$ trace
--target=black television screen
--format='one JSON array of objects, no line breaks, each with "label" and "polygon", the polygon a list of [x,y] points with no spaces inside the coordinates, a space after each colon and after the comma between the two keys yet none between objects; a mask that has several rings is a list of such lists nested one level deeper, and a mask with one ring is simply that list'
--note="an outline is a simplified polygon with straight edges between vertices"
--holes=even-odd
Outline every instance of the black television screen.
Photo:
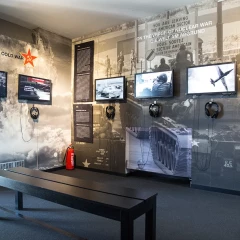
[{"label": "black television screen", "polygon": [[7,72],[1,71],[0,72],[0,97],[2,98],[6,98],[7,96]]},{"label": "black television screen", "polygon": [[124,76],[120,76],[118,77],[108,78],[96,79],[95,82],[95,99],[96,101],[123,100],[125,99],[125,78]]},{"label": "black television screen", "polygon": [[51,103],[51,97],[52,87],[51,80],[35,77],[23,75],[19,74],[18,91],[18,99],[23,100],[28,100],[40,102],[44,102]]},{"label": "black television screen", "polygon": [[138,98],[162,98],[173,97],[173,72],[171,71],[165,71],[161,72],[157,72],[143,73],[135,74],[135,97]]},{"label": "black television screen", "polygon": [[209,65],[195,66],[189,67],[187,70],[187,94],[211,94],[236,93],[236,64],[232,62],[227,63],[221,63]]}]

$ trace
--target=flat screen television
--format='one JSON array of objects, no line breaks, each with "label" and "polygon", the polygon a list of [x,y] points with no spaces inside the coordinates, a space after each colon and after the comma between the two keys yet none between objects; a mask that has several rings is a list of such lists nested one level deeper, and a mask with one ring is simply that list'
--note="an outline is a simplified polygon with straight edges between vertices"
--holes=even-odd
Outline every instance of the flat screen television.
[{"label": "flat screen television", "polygon": [[164,98],[173,97],[173,72],[171,71],[162,71],[164,72],[159,72],[141,73],[135,74],[135,98]]},{"label": "flat screen television", "polygon": [[7,72],[1,71],[0,72],[0,98],[6,98],[7,96]]},{"label": "flat screen television", "polygon": [[236,64],[232,62],[227,63],[222,63],[207,65],[193,66],[187,68],[187,94],[191,94],[195,95],[202,94],[236,94]]},{"label": "flat screen television", "polygon": [[52,93],[52,85],[51,80],[35,77],[23,75],[19,74],[18,91],[18,99],[21,100],[28,100],[36,102],[40,102],[51,103]]},{"label": "flat screen television", "polygon": [[120,100],[124,100],[125,98],[125,78],[124,76],[121,76],[117,77],[108,78],[96,79],[95,82],[95,100],[97,101],[101,101]]}]

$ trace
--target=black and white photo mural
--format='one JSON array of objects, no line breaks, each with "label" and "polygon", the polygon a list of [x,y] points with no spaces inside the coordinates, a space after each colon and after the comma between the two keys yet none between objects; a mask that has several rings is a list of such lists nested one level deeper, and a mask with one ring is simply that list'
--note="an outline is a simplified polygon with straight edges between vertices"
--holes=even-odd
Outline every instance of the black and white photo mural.
[{"label": "black and white photo mural", "polygon": [[[8,168],[18,166],[25,166],[30,168],[41,169],[51,168],[62,165],[63,158],[66,148],[71,140],[71,82],[70,78],[71,70],[71,41],[41,29],[33,31],[33,41],[29,43],[2,35],[0,35],[0,59],[1,63],[0,70],[8,72],[7,91],[7,98],[1,98],[0,105],[0,169]],[[18,92],[19,74],[23,75],[32,76],[39,80],[36,88],[32,85],[26,90],[31,90],[38,91],[38,99],[46,100],[50,100],[48,92],[51,86],[46,86],[39,82],[40,78],[49,79],[48,81],[52,83],[52,99],[51,106],[40,101],[36,102],[25,100],[19,100]],[[29,111],[33,104],[40,110],[40,115],[37,121],[30,117]]]},{"label": "black and white photo mural", "polygon": [[158,122],[154,122],[150,128],[146,128],[136,127],[126,128],[126,153],[127,169],[138,170],[157,173],[174,176],[185,177],[191,177],[191,164],[192,158],[191,154],[192,148],[192,133],[191,129],[181,128],[169,128]]},{"label": "black and white photo mural", "polygon": [[[185,6],[157,15],[116,26],[100,33],[92,34],[88,37],[79,38],[79,42],[95,41],[94,62],[94,79],[116,77],[120,74],[126,78],[127,92],[127,101],[119,104],[119,110],[116,114],[117,129],[126,145],[125,160],[125,167],[146,171],[153,171],[161,173],[165,171],[170,175],[191,177],[191,184],[235,190],[239,190],[240,171],[239,150],[240,137],[238,133],[240,113],[239,89],[240,65],[240,2],[236,0],[221,1],[205,0],[192,5]],[[172,79],[173,92],[172,97],[136,98],[135,74],[155,73],[163,71],[172,71]],[[220,106],[218,118],[211,118],[205,114],[205,104],[210,101],[217,102]],[[149,117],[149,105],[155,101],[163,107],[159,118]],[[183,156],[179,158],[174,149],[173,141],[178,142],[179,146],[186,146]],[[173,171],[173,161],[184,159],[185,165],[180,170]],[[88,145],[79,145],[82,151],[87,152]],[[197,66],[213,65],[203,71]],[[232,66],[227,67],[223,64],[231,62]],[[103,124],[107,121],[103,115]],[[92,107],[99,106],[95,102]],[[89,151],[86,155],[93,155]],[[187,80],[189,80],[189,93]]]}]

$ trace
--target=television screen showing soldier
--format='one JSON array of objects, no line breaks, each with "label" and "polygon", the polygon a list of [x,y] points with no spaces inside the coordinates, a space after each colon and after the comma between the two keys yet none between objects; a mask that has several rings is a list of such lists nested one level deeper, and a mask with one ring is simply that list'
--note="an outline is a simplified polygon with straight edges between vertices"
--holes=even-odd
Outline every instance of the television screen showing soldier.
[{"label": "television screen showing soldier", "polygon": [[138,98],[160,98],[173,97],[173,84],[172,71],[165,71],[161,72],[155,72],[136,74],[135,77],[135,97]]}]

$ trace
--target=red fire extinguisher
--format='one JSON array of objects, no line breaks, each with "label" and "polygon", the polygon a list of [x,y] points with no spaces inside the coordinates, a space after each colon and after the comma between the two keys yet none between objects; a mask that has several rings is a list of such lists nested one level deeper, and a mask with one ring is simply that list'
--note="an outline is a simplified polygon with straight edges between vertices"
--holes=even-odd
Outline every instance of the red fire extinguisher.
[{"label": "red fire extinguisher", "polygon": [[66,162],[66,169],[69,170],[73,170],[75,166],[74,165],[74,148],[71,143],[66,150],[65,156]]}]

